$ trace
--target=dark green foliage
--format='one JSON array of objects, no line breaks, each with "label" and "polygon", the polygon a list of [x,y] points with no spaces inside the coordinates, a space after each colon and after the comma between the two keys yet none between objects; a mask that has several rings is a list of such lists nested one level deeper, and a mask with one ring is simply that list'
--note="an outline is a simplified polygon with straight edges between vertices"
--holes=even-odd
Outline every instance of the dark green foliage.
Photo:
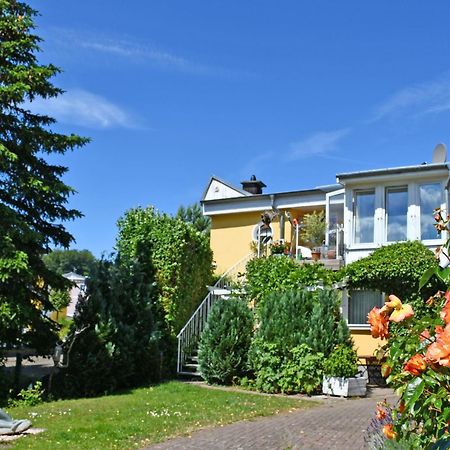
[{"label": "dark green foliage", "polygon": [[236,377],[242,377],[245,371],[247,360],[247,356],[253,333],[253,314],[249,309],[244,301],[237,299],[216,301],[211,311],[205,329],[202,334],[199,349],[199,359],[200,371],[205,380],[211,384],[231,384]]},{"label": "dark green foliage", "polygon": [[379,248],[367,257],[350,264],[344,269],[348,279],[349,289],[358,288],[378,291],[399,296],[405,302],[412,303],[416,314],[421,314],[423,309],[423,299],[434,294],[438,290],[447,287],[434,276],[419,294],[419,286],[420,280],[425,271],[431,267],[437,267],[437,262],[433,253],[419,241],[410,241],[397,243]]},{"label": "dark green foliage", "polygon": [[150,260],[122,263],[117,259],[113,261],[102,260],[88,282],[86,298],[80,302],[71,332],[89,327],[76,338],[69,357],[69,367],[61,372],[56,384],[60,395],[79,396],[90,396],[115,391],[122,388],[132,387],[159,380],[164,374],[166,363],[166,347],[169,343],[157,301],[157,292]]},{"label": "dark green foliage", "polygon": [[326,356],[330,354],[336,345],[343,344],[351,346],[352,342],[349,329],[346,322],[343,318],[340,311],[341,301],[340,297],[334,292],[330,290],[322,290],[318,292],[317,301],[314,302],[312,312],[309,318],[309,331],[306,343],[313,351],[321,352]]},{"label": "dark green foliage", "polygon": [[316,292],[304,291],[289,291],[282,294],[275,293],[268,297],[258,311],[260,325],[257,331],[257,337],[268,343],[274,343],[287,352],[301,344],[307,344],[314,352],[318,352],[328,355],[336,345],[350,342],[350,334],[347,326],[339,311],[340,301],[336,294],[330,290],[320,290]]},{"label": "dark green foliage", "polygon": [[48,297],[48,286],[62,289],[69,284],[64,278],[47,269],[42,260],[42,255],[48,252],[51,245],[68,247],[74,238],[65,229],[61,223],[82,216],[79,211],[67,208],[68,197],[75,191],[61,180],[68,168],[46,162],[46,155],[61,154],[85,144],[88,140],[75,135],[65,135],[54,132],[51,128],[55,121],[49,117],[32,113],[28,105],[35,99],[57,97],[62,91],[50,82],[60,69],[50,64],[40,65],[36,57],[41,39],[33,33],[35,27],[33,21],[37,13],[22,1],[0,0],[0,31],[0,287],[0,343],[4,345],[25,345],[44,351],[51,346],[55,338],[55,325],[45,316],[45,310],[54,309]]},{"label": "dark green foliage", "polygon": [[192,224],[197,231],[204,233],[209,235],[211,226],[211,220],[208,216],[204,216],[201,207],[197,202],[193,204],[188,206],[189,207],[180,206],[175,217],[185,222]]},{"label": "dark green foliage", "polygon": [[122,259],[131,259],[145,255],[151,257],[156,273],[156,278],[160,291],[159,300],[165,312],[165,318],[174,333],[178,332],[192,314],[196,307],[206,294],[206,286],[211,281],[212,273],[212,253],[209,246],[209,237],[205,234],[199,232],[190,224],[164,214],[160,214],[151,207],[144,209],[138,208],[130,210],[118,221],[119,233],[116,246]]},{"label": "dark green foliage", "polygon": [[305,287],[321,284],[325,286],[331,286],[335,279],[335,274],[319,263],[311,264],[300,264],[291,258],[283,257],[272,256],[264,258],[256,258],[252,260],[247,264],[246,273],[246,290],[250,298],[256,300],[257,304],[264,300],[266,296],[274,292],[283,292],[293,289],[301,289]]},{"label": "dark green foliage", "polygon": [[247,383],[252,386],[261,391],[271,393],[276,393],[281,392],[290,394],[297,393],[305,393],[310,394],[318,390],[321,384],[323,375],[322,364],[323,366],[323,354],[314,352],[305,344],[298,345],[286,352],[281,345],[265,342],[257,338],[253,343],[249,355],[249,363],[253,370],[255,375],[254,379]]},{"label": "dark green foliage", "polygon": [[43,257],[44,262],[47,268],[61,275],[70,272],[74,272],[80,275],[86,276],[90,276],[94,269],[97,260],[89,250],[75,250],[77,249],[65,250],[58,249],[52,251]]},{"label": "dark green foliage", "polygon": [[358,359],[357,352],[350,346],[338,345],[324,362],[324,374],[329,377],[343,377],[350,378],[355,376],[358,371]]},{"label": "dark green foliage", "polygon": [[291,393],[298,392],[311,393],[319,388],[323,373],[322,367],[324,358],[328,356],[336,345],[343,344],[347,346],[351,346],[351,340],[348,328],[340,313],[339,306],[339,299],[332,290],[321,290],[314,292],[304,291],[290,291],[280,294],[275,293],[267,297],[265,301],[258,310],[258,315],[260,323],[249,353],[249,366],[255,377],[254,383],[257,388],[266,392],[282,392]]}]

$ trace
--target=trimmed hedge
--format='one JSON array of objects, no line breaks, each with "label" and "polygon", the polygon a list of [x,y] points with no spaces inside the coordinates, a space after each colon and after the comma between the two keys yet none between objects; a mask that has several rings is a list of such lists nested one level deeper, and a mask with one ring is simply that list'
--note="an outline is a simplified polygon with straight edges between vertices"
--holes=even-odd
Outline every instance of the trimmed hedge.
[{"label": "trimmed hedge", "polygon": [[446,286],[434,276],[420,293],[419,288],[420,279],[424,272],[431,267],[437,267],[438,263],[432,251],[418,241],[408,241],[389,245],[377,249],[369,256],[349,264],[345,269],[345,273],[348,278],[348,286],[350,290],[355,288],[373,290],[397,295],[403,300],[414,305],[415,311],[419,313],[423,307],[423,298],[427,298],[440,289],[446,290]]}]

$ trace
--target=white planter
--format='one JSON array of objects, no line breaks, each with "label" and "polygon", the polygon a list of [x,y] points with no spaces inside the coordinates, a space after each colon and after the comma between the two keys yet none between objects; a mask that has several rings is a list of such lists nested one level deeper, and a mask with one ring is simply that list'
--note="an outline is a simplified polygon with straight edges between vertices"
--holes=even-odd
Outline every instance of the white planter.
[{"label": "white planter", "polygon": [[353,378],[335,377],[324,377],[322,386],[324,394],[329,395],[349,397],[354,396],[365,396],[367,389],[367,379],[362,377]]}]

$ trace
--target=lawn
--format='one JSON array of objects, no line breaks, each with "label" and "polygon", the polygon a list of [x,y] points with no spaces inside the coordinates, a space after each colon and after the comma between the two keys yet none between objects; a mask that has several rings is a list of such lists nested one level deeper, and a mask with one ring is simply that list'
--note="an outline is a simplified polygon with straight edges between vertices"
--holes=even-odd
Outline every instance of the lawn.
[{"label": "lawn", "polygon": [[45,432],[38,435],[20,438],[9,448],[18,449],[96,449],[122,449],[139,448],[162,441],[170,437],[189,433],[202,427],[225,424],[244,419],[270,415],[283,411],[314,406],[314,402],[285,397],[265,396],[254,394],[203,388],[199,386],[178,382],[169,382],[152,387],[137,389],[125,393],[89,399],[68,400],[45,403],[37,406],[12,408],[7,411],[15,419],[31,418],[34,427],[45,428]]}]

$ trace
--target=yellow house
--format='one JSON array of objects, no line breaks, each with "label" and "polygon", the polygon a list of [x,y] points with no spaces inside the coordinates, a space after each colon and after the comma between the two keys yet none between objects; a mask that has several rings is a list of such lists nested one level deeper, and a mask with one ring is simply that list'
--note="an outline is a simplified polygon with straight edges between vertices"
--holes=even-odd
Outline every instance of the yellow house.
[{"label": "yellow house", "polygon": [[[290,241],[292,257],[305,256],[298,233],[304,214],[324,210],[328,228],[324,247],[333,252],[321,254],[322,262],[335,268],[366,256],[380,246],[399,241],[419,240],[432,249],[444,243],[446,236],[438,236],[434,228],[433,211],[438,206],[448,212],[449,165],[446,161],[445,147],[441,144],[436,147],[432,163],[341,174],[336,175],[336,184],[321,186],[306,190],[272,193],[264,193],[265,184],[254,176],[242,183],[242,187],[237,187],[215,176],[211,177],[202,198],[203,214],[212,218],[211,242],[217,273],[223,273],[246,258],[254,247],[266,239]],[[378,345],[377,341],[371,338],[366,314],[375,306],[381,306],[384,302],[384,294],[370,291],[343,292],[342,312],[348,323],[359,355],[371,355]],[[263,213],[271,216],[270,230],[260,219]]]}]

